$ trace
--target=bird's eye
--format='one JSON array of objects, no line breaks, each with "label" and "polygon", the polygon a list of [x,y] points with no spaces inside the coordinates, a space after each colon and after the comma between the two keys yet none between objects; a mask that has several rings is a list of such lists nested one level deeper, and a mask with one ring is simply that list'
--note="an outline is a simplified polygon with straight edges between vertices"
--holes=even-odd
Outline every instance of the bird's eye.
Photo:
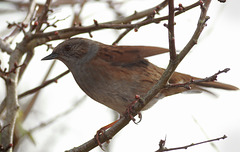
[{"label": "bird's eye", "polygon": [[68,51],[71,49],[71,45],[65,45],[65,50]]}]

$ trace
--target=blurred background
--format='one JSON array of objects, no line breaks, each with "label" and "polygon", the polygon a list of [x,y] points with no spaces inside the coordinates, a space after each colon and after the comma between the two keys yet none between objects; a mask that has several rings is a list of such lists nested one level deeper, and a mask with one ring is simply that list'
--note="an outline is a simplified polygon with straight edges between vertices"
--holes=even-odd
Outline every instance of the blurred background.
[{"label": "blurred background", "polygon": [[[182,146],[227,135],[227,139],[192,147],[186,150],[178,150],[178,152],[202,151],[211,152],[238,152],[240,143],[240,91],[227,91],[215,89],[208,89],[216,94],[216,97],[207,93],[189,94],[185,93],[172,96],[162,99],[149,110],[142,112],[143,120],[137,125],[131,122],[115,136],[105,148],[108,151],[118,152],[123,151],[156,151],[159,147],[159,141],[166,138],[166,147],[169,148]],[[27,131],[37,127],[30,135],[22,138],[15,150],[19,152],[51,152],[57,152],[67,150],[82,144],[95,136],[97,130],[117,119],[119,114],[106,107],[94,101],[85,95],[75,82],[70,72],[58,81],[42,89],[33,107],[22,125],[23,130]],[[240,87],[239,74],[240,58],[239,39],[240,31],[239,6],[240,2],[236,0],[223,3],[213,0],[208,12],[209,20],[198,42],[176,70],[180,72],[203,78],[212,75],[225,68],[230,68],[229,73],[218,75],[218,81],[231,84]],[[83,26],[92,25],[95,18],[99,23],[119,19],[119,15],[128,16],[139,11],[154,7],[162,1],[152,0],[118,0],[112,1],[88,0],[83,7],[79,4],[63,4],[58,7],[53,8],[53,12],[50,16],[53,22],[60,18],[65,20],[57,22],[57,29],[67,28],[71,26],[74,15],[81,9],[80,19]],[[140,45],[168,47],[168,31],[163,25],[166,21],[156,24],[152,24],[142,27],[136,32],[132,31],[120,41],[118,45]],[[40,85],[42,80],[51,64],[51,61],[41,61],[42,58],[52,52],[47,50],[46,44],[35,48],[35,54],[22,79],[19,83],[18,90],[19,94]],[[13,29],[7,29],[8,23],[24,21],[27,11],[23,4],[29,1],[0,1],[0,38],[5,38]],[[181,51],[191,37],[196,27],[200,11],[198,7],[176,17],[175,36],[177,50]],[[92,33],[92,39],[107,44],[112,44],[124,30],[101,30]],[[166,67],[169,60],[169,55],[165,54],[147,58],[153,63],[161,67]],[[67,70],[66,66],[57,60],[49,77],[50,79]],[[8,67],[8,54],[0,52],[1,68]],[[0,79],[0,102],[4,99],[6,93],[4,80]],[[34,95],[30,95],[20,100],[21,108],[27,105]],[[176,0],[176,7],[180,2],[186,7],[191,2]],[[168,11],[167,6],[158,17],[167,15]],[[21,33],[12,44],[13,49],[16,42],[21,41]],[[81,37],[90,38],[89,34],[82,34],[74,37]],[[51,41],[53,47],[62,41]],[[102,151],[98,146],[93,152]],[[36,2],[44,5],[44,0]],[[49,28],[48,32],[56,29]],[[46,126],[40,125],[46,122]],[[109,6],[113,5],[114,9]]]}]

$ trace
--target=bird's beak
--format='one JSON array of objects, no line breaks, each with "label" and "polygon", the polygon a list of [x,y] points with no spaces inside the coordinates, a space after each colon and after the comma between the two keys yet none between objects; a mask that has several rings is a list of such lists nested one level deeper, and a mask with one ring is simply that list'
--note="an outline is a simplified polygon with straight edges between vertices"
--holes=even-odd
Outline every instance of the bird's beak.
[{"label": "bird's beak", "polygon": [[53,52],[51,54],[41,59],[42,60],[47,60],[56,59],[58,56],[59,55]]}]

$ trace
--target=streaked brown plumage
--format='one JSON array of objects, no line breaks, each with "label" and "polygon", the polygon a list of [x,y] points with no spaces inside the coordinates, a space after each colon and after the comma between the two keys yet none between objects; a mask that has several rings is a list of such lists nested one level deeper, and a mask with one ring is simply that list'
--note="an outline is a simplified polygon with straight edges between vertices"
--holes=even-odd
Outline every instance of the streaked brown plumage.
[{"label": "streaked brown plumage", "polygon": [[[169,51],[163,48],[146,46],[115,46],[107,45],[87,39],[81,38],[74,38],[65,41],[58,45],[49,56],[43,58],[43,60],[58,59],[62,61],[71,71],[77,83],[84,92],[93,99],[122,114],[125,112],[126,108],[131,102],[135,100],[135,95],[144,96],[147,92],[160,78],[165,69],[160,68],[149,62],[143,58],[167,52]],[[234,86],[217,82],[204,82],[206,83],[193,84],[190,86],[194,89],[198,89],[202,86],[211,87],[229,90],[237,90],[238,88]],[[172,88],[162,90],[145,109],[149,107],[160,98],[171,95],[187,91],[187,89],[182,87]],[[169,81],[171,84],[188,82],[192,79],[200,79],[181,73],[175,72]]]}]

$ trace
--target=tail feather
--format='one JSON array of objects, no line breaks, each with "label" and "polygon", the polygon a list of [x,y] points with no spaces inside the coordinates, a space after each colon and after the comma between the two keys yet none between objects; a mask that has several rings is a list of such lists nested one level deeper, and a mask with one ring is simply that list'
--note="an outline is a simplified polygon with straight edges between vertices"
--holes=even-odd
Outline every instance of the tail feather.
[{"label": "tail feather", "polygon": [[236,87],[235,86],[219,82],[201,82],[197,84],[200,86],[209,87],[210,87],[222,89],[229,90],[236,90],[240,89]]}]

